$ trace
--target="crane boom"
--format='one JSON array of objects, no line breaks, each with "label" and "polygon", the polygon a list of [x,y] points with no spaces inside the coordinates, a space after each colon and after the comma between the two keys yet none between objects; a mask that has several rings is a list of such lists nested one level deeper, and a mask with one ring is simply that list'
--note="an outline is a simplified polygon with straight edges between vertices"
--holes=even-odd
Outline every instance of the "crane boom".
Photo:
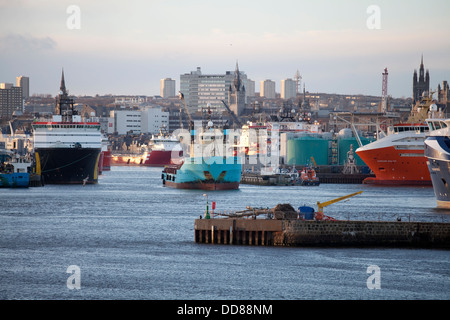
[{"label": "crane boom", "polygon": [[323,217],[323,208],[334,203],[344,200],[362,193],[364,191],[360,191],[355,193],[354,193],[344,196],[331,200],[322,203],[318,202],[317,201],[317,205],[319,210],[316,216],[317,221],[318,220],[321,220]]},{"label": "crane boom", "polygon": [[241,122],[233,111],[231,111],[231,110],[225,102],[224,100],[221,100],[227,110],[232,116],[235,123],[242,127],[242,123]]},{"label": "crane boom", "polygon": [[180,100],[184,101],[183,102],[184,109],[186,113],[188,116],[190,123],[190,125],[193,124],[193,121],[190,113],[186,105],[185,98],[184,100],[184,95],[180,90],[179,92],[180,96]]}]

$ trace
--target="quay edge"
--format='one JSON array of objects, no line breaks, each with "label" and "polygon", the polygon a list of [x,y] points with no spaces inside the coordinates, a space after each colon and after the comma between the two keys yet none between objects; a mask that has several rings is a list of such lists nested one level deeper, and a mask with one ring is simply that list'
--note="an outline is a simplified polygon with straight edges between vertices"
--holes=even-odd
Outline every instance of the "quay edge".
[{"label": "quay edge", "polygon": [[220,219],[195,219],[195,243],[248,245],[287,246],[358,247],[398,247],[450,249],[450,223],[424,222],[380,221],[332,221],[296,220],[255,219],[229,218]]}]

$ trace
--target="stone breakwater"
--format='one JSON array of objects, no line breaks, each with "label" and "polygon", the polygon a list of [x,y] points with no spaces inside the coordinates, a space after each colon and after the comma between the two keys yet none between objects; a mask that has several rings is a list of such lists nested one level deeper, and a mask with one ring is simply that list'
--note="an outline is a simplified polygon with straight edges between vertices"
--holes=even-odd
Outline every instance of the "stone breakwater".
[{"label": "stone breakwater", "polygon": [[226,219],[195,219],[195,241],[199,243],[253,245],[288,246],[340,246],[363,247],[371,246],[376,247],[406,247],[429,248],[443,248],[450,249],[450,223],[385,221],[319,221],[260,219],[224,218]]}]

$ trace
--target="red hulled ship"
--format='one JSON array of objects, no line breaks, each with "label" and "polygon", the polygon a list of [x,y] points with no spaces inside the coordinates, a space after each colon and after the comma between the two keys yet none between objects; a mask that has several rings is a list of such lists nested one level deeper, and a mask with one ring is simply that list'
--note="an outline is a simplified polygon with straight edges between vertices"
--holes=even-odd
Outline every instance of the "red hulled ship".
[{"label": "red hulled ship", "polygon": [[158,136],[153,136],[148,146],[143,146],[140,153],[136,154],[113,154],[111,157],[111,164],[118,166],[142,166],[163,167],[167,165],[178,163],[177,159],[181,159],[183,153],[177,138],[160,132]]}]

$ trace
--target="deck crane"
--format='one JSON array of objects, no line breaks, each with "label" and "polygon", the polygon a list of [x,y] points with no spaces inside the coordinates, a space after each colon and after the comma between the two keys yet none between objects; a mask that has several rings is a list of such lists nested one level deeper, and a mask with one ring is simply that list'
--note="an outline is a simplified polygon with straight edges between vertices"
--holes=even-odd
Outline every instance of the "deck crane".
[{"label": "deck crane", "polygon": [[[188,115],[189,121],[189,129],[192,129],[194,125],[194,123],[190,113],[186,105],[185,98],[184,100],[184,95],[180,90],[179,93],[180,100],[184,101],[183,102],[184,109],[187,115]],[[181,112],[180,113],[181,115]]]},{"label": "deck crane", "polygon": [[316,220],[323,220],[325,216],[323,210],[323,208],[334,203],[344,200],[362,193],[364,191],[361,191],[354,193],[341,197],[328,201],[322,203],[318,202],[317,201],[318,211],[315,216]]},{"label": "deck crane", "polygon": [[[184,94],[180,91],[179,90],[179,94],[180,100],[184,101],[183,102],[183,106],[186,113],[188,115],[189,121],[188,129],[190,133],[190,155],[193,156],[194,154],[194,143],[195,139],[194,130],[194,122],[190,113],[186,105],[185,99],[184,98]],[[181,111],[180,113],[180,122],[182,126],[181,115]]]},{"label": "deck crane", "polygon": [[241,122],[238,118],[236,114],[232,111],[231,110],[225,102],[226,101],[222,100],[221,101],[224,105],[227,110],[231,115],[233,118],[234,123],[240,126],[241,128],[243,124]]},{"label": "deck crane", "polygon": [[311,160],[314,165],[315,169],[316,168],[318,167],[316,162],[313,156],[311,156]]}]

